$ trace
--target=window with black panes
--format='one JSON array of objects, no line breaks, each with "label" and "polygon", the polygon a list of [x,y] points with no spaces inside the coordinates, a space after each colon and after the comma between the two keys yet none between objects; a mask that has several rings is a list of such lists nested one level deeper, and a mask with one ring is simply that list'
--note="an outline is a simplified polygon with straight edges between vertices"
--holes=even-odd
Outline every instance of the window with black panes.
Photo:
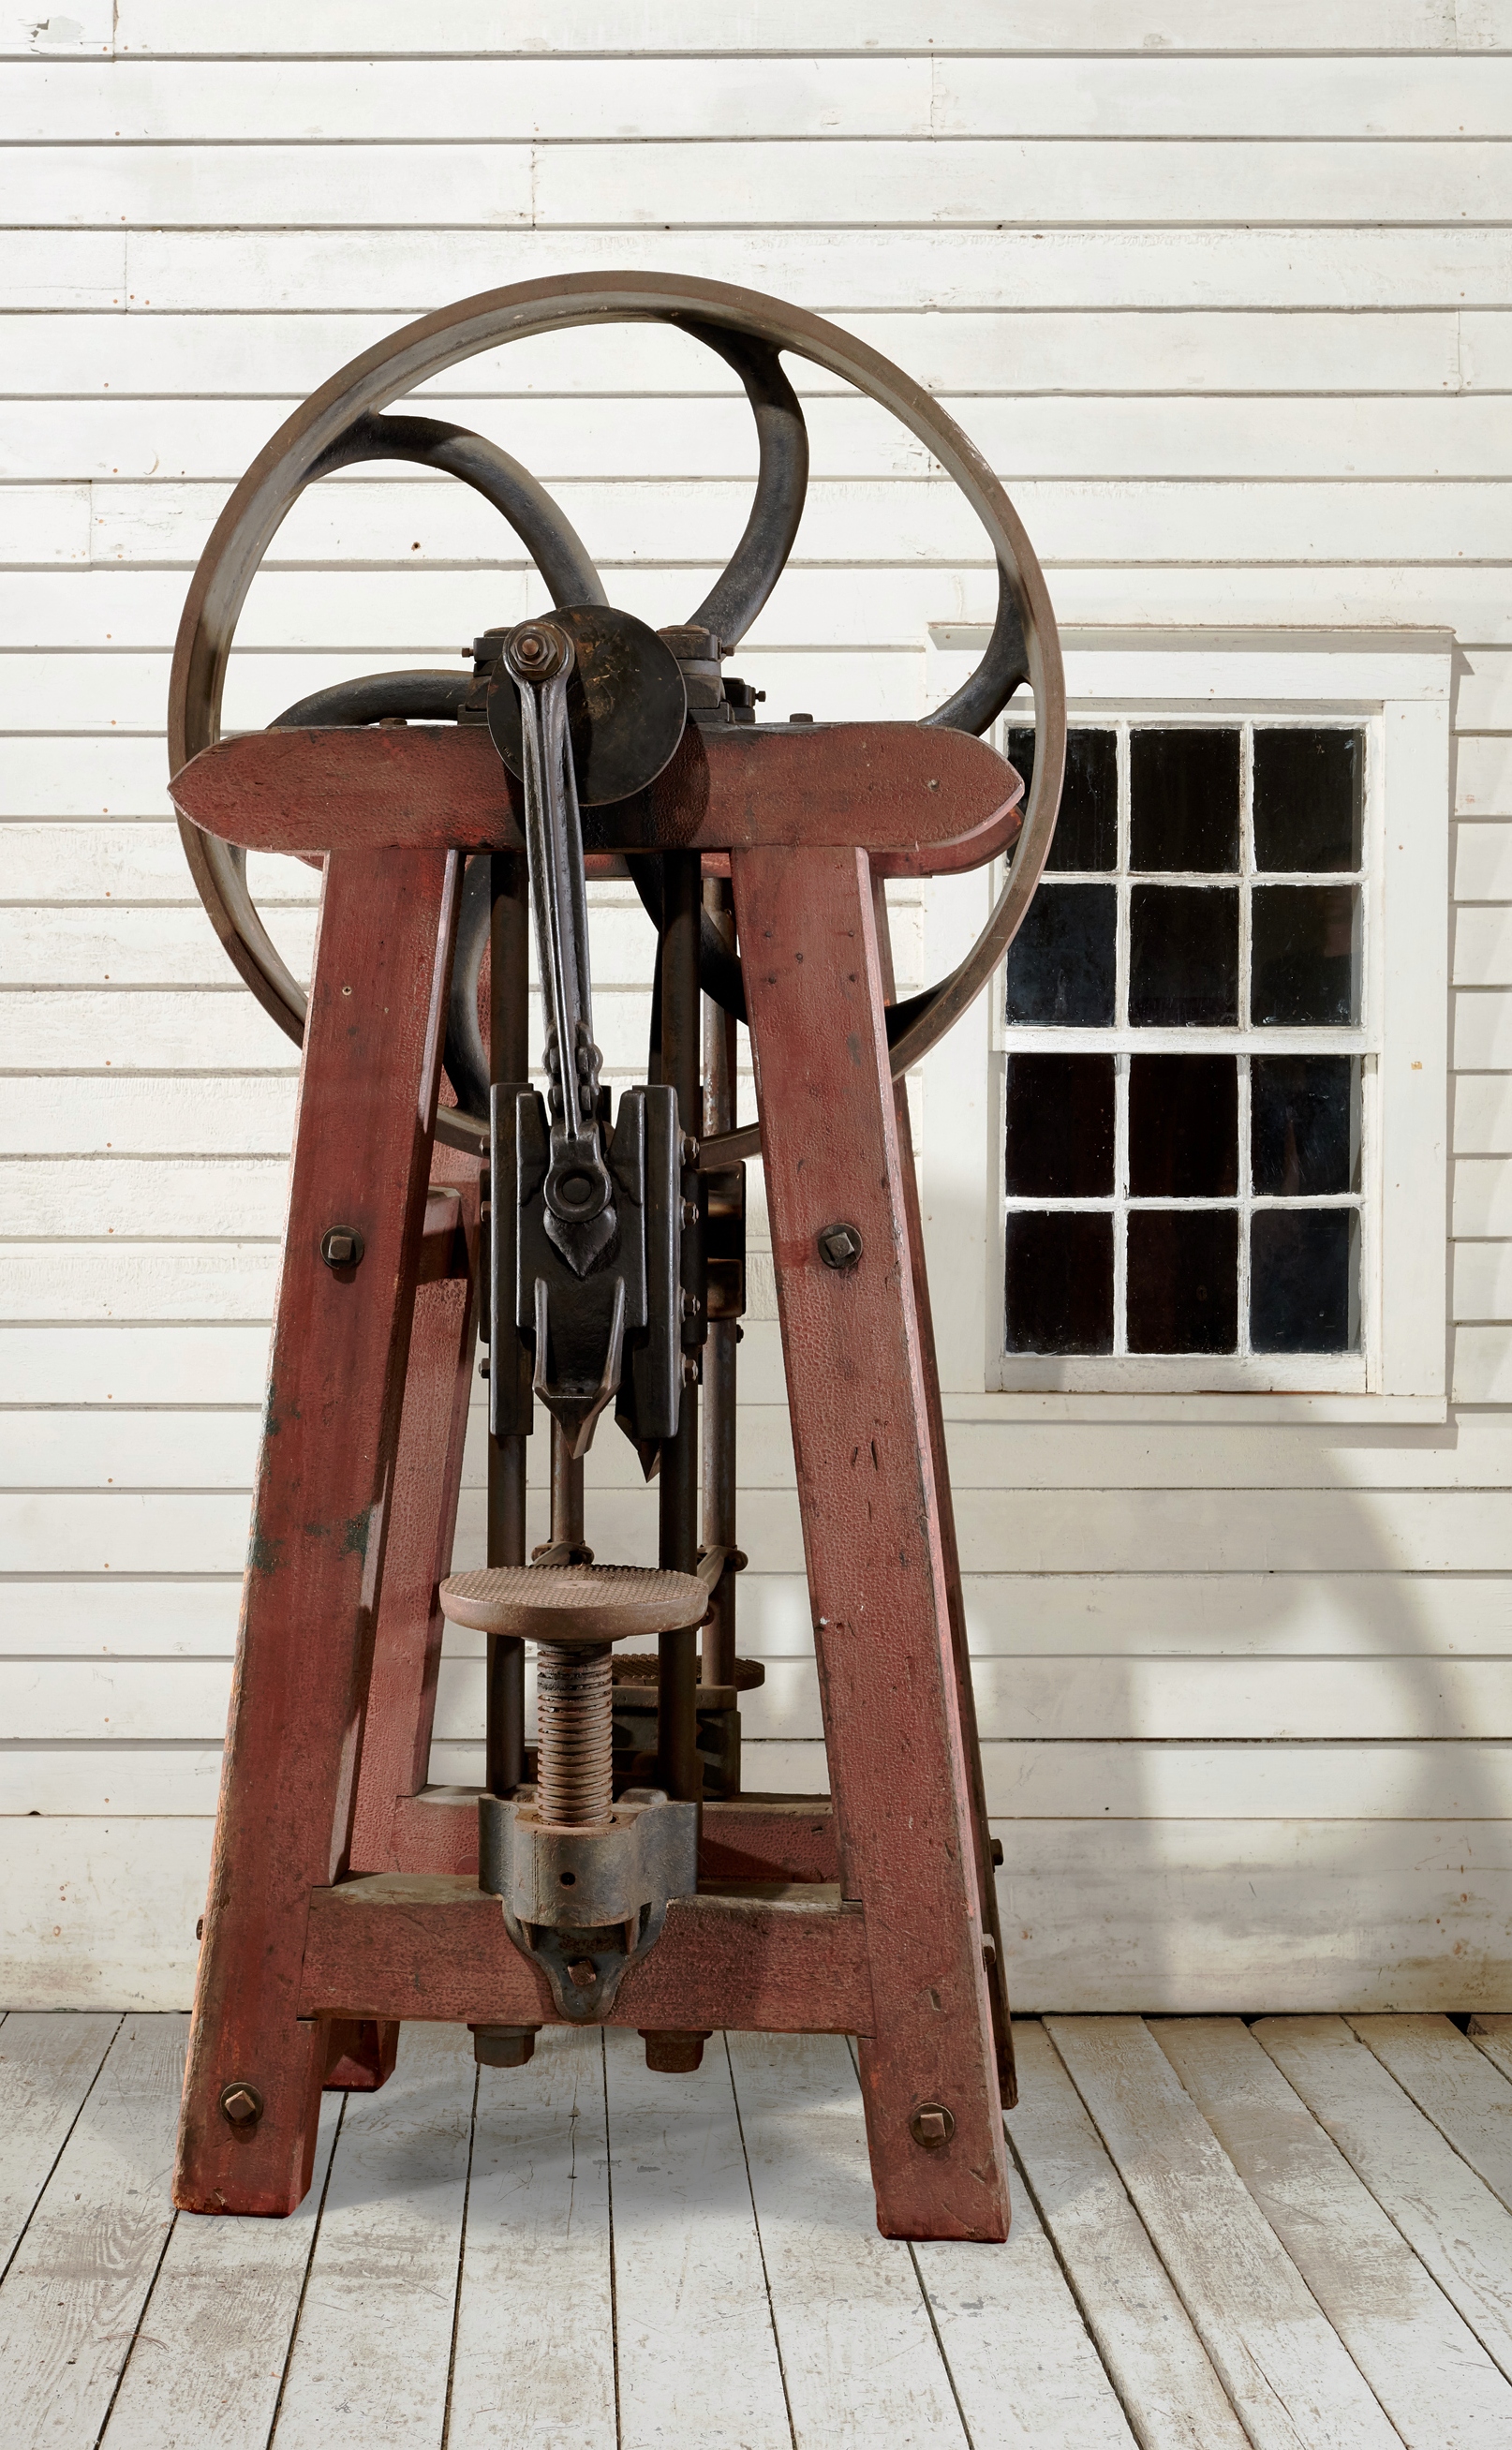
[{"label": "window with black panes", "polygon": [[[1006,965],[1004,1351],[1011,1355],[1311,1355],[1356,1352],[1360,1346],[1362,1202],[1360,1056],[1366,735],[1351,726],[1165,719],[1073,727],[1061,808],[1048,865]],[[1034,762],[1034,731],[1010,729],[1004,746],[1027,782]]]}]

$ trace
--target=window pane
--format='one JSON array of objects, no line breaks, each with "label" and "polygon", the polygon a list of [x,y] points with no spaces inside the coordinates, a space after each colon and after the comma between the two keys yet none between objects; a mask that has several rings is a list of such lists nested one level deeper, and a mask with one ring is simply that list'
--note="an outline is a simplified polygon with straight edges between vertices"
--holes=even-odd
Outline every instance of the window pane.
[{"label": "window pane", "polygon": [[1079,1212],[1009,1212],[1006,1222],[1005,1341],[1008,1351],[1054,1354],[1107,1354],[1113,1350],[1113,1264],[1112,1217],[1106,1214]]},{"label": "window pane", "polygon": [[1034,1197],[1087,1197],[1111,1196],[1114,1187],[1115,1069],[1113,1057],[1046,1054],[1011,1056],[1007,1065],[1007,1189],[1012,1196]]},{"label": "window pane", "polygon": [[1348,1024],[1357,1015],[1358,890],[1350,886],[1255,886],[1252,897],[1252,962],[1251,1019],[1255,1025]]},{"label": "window pane", "polygon": [[1128,1218],[1127,1293],[1129,1351],[1148,1352],[1228,1352],[1237,1345],[1237,1216],[1233,1210],[1215,1211],[1133,1211]]},{"label": "window pane", "polygon": [[1131,962],[1129,1013],[1131,1024],[1149,1026],[1222,1025],[1236,1022],[1238,993],[1238,895],[1235,888],[1136,885],[1131,895]]},{"label": "window pane", "polygon": [[1237,1189],[1237,1076],[1234,1059],[1218,1056],[1135,1056],[1130,1060],[1129,1189],[1134,1196],[1232,1196]]},{"label": "window pane", "polygon": [[1256,866],[1263,870],[1357,869],[1362,863],[1363,739],[1359,733],[1342,730],[1257,730],[1253,736],[1253,822]]},{"label": "window pane", "polygon": [[1046,884],[1037,889],[1007,959],[1006,1017],[1011,1023],[1093,1027],[1111,1024],[1115,1017],[1115,889],[1113,885]]},{"label": "window pane", "polygon": [[1233,873],[1239,865],[1240,737],[1237,731],[1203,729],[1136,730],[1131,736],[1131,866],[1136,870]]},{"label": "window pane", "polygon": [[[1047,871],[1112,870],[1116,863],[1116,735],[1109,730],[1073,729],[1068,733],[1065,775]],[[1026,796],[1033,775],[1036,733],[1030,729],[1014,729],[1007,733],[1007,755],[1025,782]]]},{"label": "window pane", "polygon": [[1253,1191],[1268,1196],[1343,1194],[1359,1187],[1359,1066],[1347,1056],[1254,1058],[1251,1063],[1251,1163]]},{"label": "window pane", "polygon": [[1250,1343],[1256,1351],[1277,1353],[1329,1352],[1356,1350],[1358,1343],[1358,1216],[1353,1209],[1258,1211],[1252,1217],[1251,1232]]}]

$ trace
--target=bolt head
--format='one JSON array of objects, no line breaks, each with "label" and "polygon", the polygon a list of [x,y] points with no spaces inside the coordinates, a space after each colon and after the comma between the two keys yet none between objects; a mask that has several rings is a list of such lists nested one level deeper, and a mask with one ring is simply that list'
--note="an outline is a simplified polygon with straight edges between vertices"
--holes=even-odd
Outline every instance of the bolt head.
[{"label": "bolt head", "polygon": [[916,2110],[909,2123],[909,2132],[920,2149],[932,2151],[941,2149],[950,2142],[955,2130],[955,2117],[948,2108],[939,2102],[924,2102]]},{"label": "bolt head", "polygon": [[848,1272],[856,1267],[863,1254],[863,1240],[858,1229],[846,1222],[838,1222],[823,1230],[817,1237],[819,1253],[824,1265],[835,1272]]},{"label": "bolt head", "polygon": [[244,2082],[237,2081],[224,2086],[220,2096],[221,2112],[235,2130],[249,2133],[262,2118],[264,2103],[257,2088]]},{"label": "bolt head", "polygon": [[320,1244],[320,1254],[326,1265],[334,1271],[359,1265],[364,1254],[365,1245],[362,1235],[355,1227],[334,1226],[323,1235]]},{"label": "bolt head", "polygon": [[569,1978],[576,1990],[585,1991],[591,1989],[597,1981],[597,1969],[591,1958],[582,1958],[570,1964],[567,1969]]}]

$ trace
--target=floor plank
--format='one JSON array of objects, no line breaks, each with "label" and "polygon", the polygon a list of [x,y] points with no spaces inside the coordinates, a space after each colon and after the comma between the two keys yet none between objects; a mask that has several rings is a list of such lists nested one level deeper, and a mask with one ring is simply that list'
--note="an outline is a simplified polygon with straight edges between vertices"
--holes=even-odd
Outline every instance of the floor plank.
[{"label": "floor plank", "polygon": [[471,2038],[465,2028],[416,2023],[403,2026],[397,2068],[381,2090],[347,2096],[274,2437],[276,2450],[434,2450],[442,2442],[471,2133],[475,2075]]},{"label": "floor plank", "polygon": [[328,2093],[323,2099],[311,2190],[287,2220],[180,2214],[148,2299],[104,2438],[104,2450],[265,2450],[282,2382],[344,2097]]},{"label": "floor plank", "polygon": [[1488,2441],[1512,2441],[1512,2388],[1275,2064],[1237,2017],[1157,2021],[1150,2029],[1410,2450],[1483,2450]]},{"label": "floor plank", "polygon": [[1049,2031],[1257,2450],[1392,2450],[1399,2438],[1238,2174],[1141,2019],[1130,2016],[1046,2018]]},{"label": "floor plank", "polygon": [[1510,2211],[1512,2207],[1512,2082],[1444,2016],[1428,2014],[1350,2015],[1347,2020],[1418,2107]]},{"label": "floor plank", "polygon": [[93,2450],[173,2219],[169,2189],[187,2023],[184,2016],[134,2015],[125,2018],[57,2162],[0,2290],[0,2408],[5,2409],[5,2450]]},{"label": "floor plank", "polygon": [[1487,2013],[1470,2017],[1468,2034],[1477,2047],[1502,2074],[1512,2081],[1512,2014]]},{"label": "floor plank", "polygon": [[35,2013],[12,2011],[0,2025],[0,2272],[6,2267],[122,2020],[115,2014]]},{"label": "floor plank", "polygon": [[599,2030],[543,2030],[532,2062],[518,2070],[478,2070],[477,2107],[458,2304],[448,2450],[616,2450],[613,2292],[603,2043]]},{"label": "floor plank", "polygon": [[613,2228],[622,2450],[649,2450],[670,2441],[698,2441],[701,2450],[791,2450],[791,2431],[727,2053],[722,2036],[712,2037],[696,2075],[651,2073],[639,2033],[612,2029],[605,2033],[610,2137],[613,2177]]},{"label": "floor plank", "polygon": [[1512,2377],[1512,2216],[1414,2106],[1373,2052],[1358,2040],[1342,2015],[1262,2020],[1251,2029],[1504,2373]]},{"label": "floor plank", "polygon": [[972,2450],[1130,2450],[1134,2439],[1030,2197],[1021,2184],[1015,2190],[1011,2238],[1006,2247],[921,2243],[913,2251],[968,2429]]},{"label": "floor plank", "polygon": [[1141,2450],[1249,2450],[1248,2438],[1069,2075],[1039,2023],[1015,2023],[1020,2100],[1007,2122],[1015,2152],[1042,2221],[1056,2248]]},{"label": "floor plank", "polygon": [[965,2433],[907,2245],[880,2237],[866,2151],[860,2089],[845,2043],[838,2037],[730,2034],[729,2053],[797,2450],[962,2450]]}]

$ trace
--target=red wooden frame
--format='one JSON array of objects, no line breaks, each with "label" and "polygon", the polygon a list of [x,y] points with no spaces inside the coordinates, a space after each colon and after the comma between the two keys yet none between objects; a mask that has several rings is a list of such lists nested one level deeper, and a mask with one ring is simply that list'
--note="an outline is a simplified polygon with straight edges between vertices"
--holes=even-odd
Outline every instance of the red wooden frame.
[{"label": "red wooden frame", "polygon": [[[473,1357],[478,1168],[432,1145],[461,844],[514,838],[509,788],[486,740],[411,730],[250,735],[193,760],[173,793],[196,823],[259,847],[330,849],[304,1049],[289,1220],[174,2194],[188,2209],[287,2213],[308,2188],[320,2085],[381,2084],[405,2013],[498,2024],[557,2022],[548,1989],[475,1881],[476,1820],[471,1798],[425,1788],[440,1630],[436,1584],[450,1565]],[[747,1799],[705,1807],[699,1894],[672,1904],[661,1941],[623,1980],[611,2020],[642,2029],[856,2032],[881,2227],[898,2237],[1002,2239],[1010,2217],[1000,2081],[1008,2067],[984,1810],[905,1109],[891,1080],[883,1014],[891,984],[878,875],[973,865],[1013,839],[1018,779],[982,744],[905,725],[691,736],[668,783],[600,853],[681,838],[732,875],[755,1059],[776,1272],[833,1798]],[[824,1265],[817,1236],[841,1220],[859,1230],[863,1255],[848,1272]],[[320,1247],[330,1226],[356,1227],[366,1245],[359,1266],[328,1267]],[[241,2088],[262,2110],[237,2123],[221,2106]]]}]

